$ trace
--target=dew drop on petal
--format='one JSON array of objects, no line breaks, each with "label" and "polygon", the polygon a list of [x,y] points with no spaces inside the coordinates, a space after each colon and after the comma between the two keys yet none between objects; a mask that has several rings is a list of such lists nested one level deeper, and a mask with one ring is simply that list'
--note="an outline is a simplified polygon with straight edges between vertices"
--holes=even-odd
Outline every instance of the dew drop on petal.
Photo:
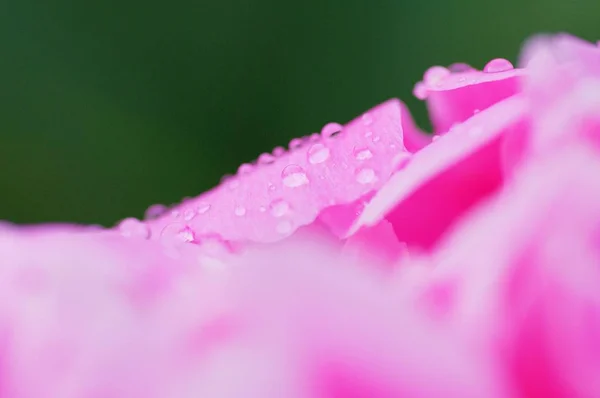
[{"label": "dew drop on petal", "polygon": [[239,217],[241,217],[245,215],[246,213],[246,208],[242,206],[237,206],[234,210],[234,214]]},{"label": "dew drop on petal", "polygon": [[465,63],[453,63],[455,64],[451,64],[448,68],[451,72],[456,73],[460,73],[470,71],[474,69],[469,65]]},{"label": "dew drop on petal", "polygon": [[280,234],[284,235],[289,234],[292,230],[293,227],[291,222],[289,221],[285,220],[280,222],[279,222],[276,227],[276,231]]},{"label": "dew drop on petal", "polygon": [[425,72],[424,76],[424,80],[427,84],[432,85],[438,84],[446,77],[452,73],[447,69],[440,66],[435,66],[430,68]]},{"label": "dew drop on petal", "polygon": [[178,210],[176,209],[171,211],[171,216],[174,218],[179,218],[181,214],[182,213]]},{"label": "dew drop on petal", "polygon": [[197,207],[197,213],[200,214],[204,214],[208,212],[210,210],[211,206],[209,203],[200,203]]},{"label": "dew drop on petal", "polygon": [[492,60],[486,64],[483,70],[484,72],[489,73],[493,73],[502,72],[510,70],[512,70],[514,67],[511,62],[505,59],[499,58]]},{"label": "dew drop on petal", "polygon": [[266,212],[267,208],[264,206],[260,206],[259,209],[259,211],[263,213]]},{"label": "dew drop on petal", "polygon": [[258,158],[258,163],[261,164],[265,165],[266,164],[270,164],[274,162],[276,158],[272,154],[268,153],[262,153]]},{"label": "dew drop on petal", "polygon": [[365,134],[365,138],[368,138],[372,136],[373,134],[373,132],[369,130],[369,132],[368,130]]},{"label": "dew drop on petal", "polygon": [[321,135],[318,133],[314,133],[309,136],[309,141],[314,142],[319,141],[321,139]]},{"label": "dew drop on petal", "polygon": [[299,138],[295,138],[290,141],[288,146],[290,150],[296,149],[302,146],[304,142],[303,139]]},{"label": "dew drop on petal", "polygon": [[288,212],[290,208],[289,204],[285,201],[281,199],[277,199],[279,200],[274,200],[269,206],[271,215],[275,217],[281,217],[288,213]]},{"label": "dew drop on petal", "polygon": [[362,117],[362,120],[365,126],[370,126],[374,121],[373,117],[368,113],[364,113]]},{"label": "dew drop on petal", "polygon": [[155,219],[163,215],[168,209],[165,205],[160,204],[156,204],[151,206],[146,210],[144,218],[147,220],[150,220]]},{"label": "dew drop on petal", "polygon": [[184,211],[183,216],[184,220],[187,221],[191,221],[196,215],[197,214],[195,210],[193,209],[188,209]]},{"label": "dew drop on petal", "polygon": [[406,167],[410,160],[411,160],[412,156],[410,153],[406,152],[402,152],[398,154],[392,159],[392,165],[393,171],[397,171],[402,169]]},{"label": "dew drop on petal", "polygon": [[375,182],[377,178],[374,170],[370,168],[365,168],[357,170],[356,175],[356,181],[361,184],[369,184]]},{"label": "dew drop on petal", "polygon": [[162,229],[160,236],[163,243],[176,245],[182,243],[192,242],[194,239],[194,233],[192,229],[188,226],[182,223],[175,222],[169,224]]},{"label": "dew drop on petal", "polygon": [[149,239],[151,232],[147,225],[140,221],[134,218],[127,218],[120,222],[118,227],[119,231],[123,236],[128,237],[144,239]]},{"label": "dew drop on petal", "polygon": [[245,164],[240,165],[238,169],[238,174],[241,175],[245,175],[249,174],[253,171],[254,167],[254,166],[248,163],[243,163]]},{"label": "dew drop on petal", "polygon": [[308,184],[309,181],[306,174],[304,170],[301,166],[294,164],[290,164],[283,169],[281,175],[284,185],[288,187],[293,188],[299,187],[303,185]]},{"label": "dew drop on petal", "polygon": [[354,148],[354,152],[353,150],[354,155],[357,160],[362,161],[372,158],[373,155],[371,151],[367,148],[362,147],[361,147]]},{"label": "dew drop on petal", "polygon": [[343,127],[343,126],[337,123],[328,123],[322,128],[321,132],[321,136],[324,138],[330,138],[338,134],[342,131]]},{"label": "dew drop on petal", "polygon": [[276,190],[276,186],[274,184],[270,183],[268,185],[268,190],[270,191],[274,191]]},{"label": "dew drop on petal", "polygon": [[275,157],[279,157],[285,154],[286,152],[284,148],[282,147],[275,147],[272,152],[272,155]]},{"label": "dew drop on petal", "polygon": [[375,143],[379,142],[381,140],[380,136],[375,136],[374,138],[373,136],[372,142]]},{"label": "dew drop on petal", "polygon": [[309,148],[307,152],[308,161],[312,164],[317,164],[321,163],[325,161],[329,158],[330,151],[324,144],[316,143]]}]

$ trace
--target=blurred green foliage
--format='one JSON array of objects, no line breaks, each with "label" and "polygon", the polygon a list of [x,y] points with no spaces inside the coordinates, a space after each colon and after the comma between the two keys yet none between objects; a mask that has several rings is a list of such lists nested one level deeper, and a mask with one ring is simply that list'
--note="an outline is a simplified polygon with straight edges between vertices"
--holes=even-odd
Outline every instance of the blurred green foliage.
[{"label": "blurred green foliage", "polygon": [[126,0],[119,1],[7,0],[0,2],[0,75],[2,79],[0,102],[0,218],[22,223],[56,221],[110,224],[128,215],[141,217],[148,204],[173,203],[185,196],[194,196],[216,184],[223,174],[235,172],[237,165],[294,138],[317,130],[328,121],[345,122],[366,109],[391,97],[400,97],[410,105],[421,124],[425,124],[425,107],[412,98],[411,89],[428,66],[464,61],[480,67],[495,56],[515,60],[524,39],[537,32],[568,31],[589,40],[599,39],[599,0],[509,0],[490,2],[475,0],[380,0],[376,1],[308,0],[301,1],[261,0],[186,1]]}]

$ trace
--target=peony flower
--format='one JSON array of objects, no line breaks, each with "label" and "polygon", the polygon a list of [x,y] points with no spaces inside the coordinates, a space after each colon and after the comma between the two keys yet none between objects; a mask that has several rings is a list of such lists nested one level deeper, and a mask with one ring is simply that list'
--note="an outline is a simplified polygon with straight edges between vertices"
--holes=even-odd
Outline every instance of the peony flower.
[{"label": "peony flower", "polygon": [[114,228],[56,225],[30,227],[0,224],[0,348],[0,396],[19,398],[141,397],[282,398],[493,397],[600,398],[600,137],[600,48],[566,35],[536,38],[525,46],[519,69],[503,58],[492,60],[480,71],[464,64],[430,68],[415,88],[415,95],[426,101],[435,131],[433,137],[417,129],[404,103],[391,99],[344,125],[330,123],[319,132],[290,142],[288,150],[278,148],[241,167],[214,189],[171,208],[151,206],[145,220],[125,219]]}]

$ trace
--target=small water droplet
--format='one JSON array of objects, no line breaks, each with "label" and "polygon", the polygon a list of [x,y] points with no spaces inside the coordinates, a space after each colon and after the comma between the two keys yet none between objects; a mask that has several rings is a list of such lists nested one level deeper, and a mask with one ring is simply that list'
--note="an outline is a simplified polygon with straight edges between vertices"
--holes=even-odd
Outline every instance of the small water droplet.
[{"label": "small water droplet", "polygon": [[185,221],[191,221],[196,215],[196,211],[193,209],[188,209],[184,211],[184,213],[183,217]]},{"label": "small water droplet", "polygon": [[308,161],[312,164],[317,164],[321,163],[325,161],[329,158],[330,152],[329,148],[322,144],[318,143],[313,145],[308,149],[307,153],[308,157]]},{"label": "small water droplet", "polygon": [[324,138],[329,138],[333,137],[341,132],[343,128],[343,126],[337,123],[328,123],[322,128],[321,132],[321,136]]},{"label": "small water droplet", "polygon": [[238,169],[238,174],[241,175],[245,175],[249,174],[253,171],[254,167],[253,165],[248,163],[243,163],[245,164],[240,165]]},{"label": "small water droplet", "polygon": [[359,148],[354,148],[354,155],[357,160],[362,161],[372,158],[373,155],[371,151],[367,148],[361,147],[357,147]]},{"label": "small water droplet", "polygon": [[436,135],[438,134],[434,135],[433,134],[432,141],[433,142],[437,141],[440,137],[440,135]]},{"label": "small water droplet", "polygon": [[377,178],[376,179],[376,174],[374,170],[370,168],[362,168],[364,169],[359,169],[356,174],[356,181],[361,184],[369,184],[375,182]]},{"label": "small water droplet", "polygon": [[288,212],[290,208],[289,204],[285,201],[281,199],[277,199],[279,200],[274,200],[270,205],[270,212],[272,216],[277,217],[281,217],[288,213]]},{"label": "small water droplet", "polygon": [[171,216],[174,218],[179,218],[181,214],[179,210],[176,209],[171,211]]},{"label": "small water droplet", "polygon": [[140,221],[134,218],[126,218],[120,222],[118,228],[122,236],[135,238],[146,239],[150,237],[151,232],[147,225]]},{"label": "small water droplet", "polygon": [[272,152],[272,155],[276,157],[279,157],[286,153],[285,149],[282,147],[275,147]]},{"label": "small water droplet", "polygon": [[425,72],[424,76],[424,80],[426,83],[431,85],[438,84],[447,76],[451,73],[448,69],[440,66],[435,66],[430,68]]},{"label": "small water droplet", "polygon": [[265,206],[260,206],[259,209],[259,211],[264,213],[267,210]]},{"label": "small water droplet", "polygon": [[270,183],[268,185],[268,189],[269,191],[273,191],[276,190],[276,186],[274,184]]},{"label": "small water droplet", "polygon": [[514,68],[511,62],[505,59],[501,58],[497,58],[492,60],[486,64],[483,71],[487,73],[495,73],[502,72],[510,70]]},{"label": "small water droplet", "polygon": [[365,138],[368,138],[372,136],[373,134],[373,132],[369,130],[369,132],[368,130],[365,134]]},{"label": "small water droplet", "polygon": [[210,210],[211,206],[209,203],[201,203],[197,206],[197,210],[198,214],[204,214],[208,212]]},{"label": "small water droplet", "polygon": [[308,184],[309,181],[306,174],[304,170],[301,166],[294,164],[290,164],[283,169],[281,176],[283,180],[283,184],[291,188],[295,188],[303,185]]},{"label": "small water droplet", "polygon": [[475,109],[474,112],[474,114],[478,114],[480,111],[480,109]]},{"label": "small water droplet", "polygon": [[276,159],[272,154],[268,153],[262,153],[258,158],[258,163],[261,164],[269,164],[273,163]]},{"label": "small water droplet", "polygon": [[304,142],[301,138],[295,138],[290,141],[288,146],[290,150],[293,150],[298,148],[302,146]]},{"label": "small water droplet", "polygon": [[381,136],[375,136],[374,138],[373,136],[372,142],[375,143],[379,142],[381,138],[379,137]]},{"label": "small water droplet", "polygon": [[175,223],[171,223],[164,227],[160,235],[161,239],[165,244],[174,245],[191,242],[194,241],[194,233],[192,229],[188,226],[182,223],[176,222]]},{"label": "small water droplet", "polygon": [[245,215],[246,213],[246,208],[242,206],[237,206],[234,210],[235,215],[241,217]]},{"label": "small water droplet", "polygon": [[146,210],[144,218],[147,220],[150,220],[155,219],[163,215],[168,209],[165,205],[160,204],[156,204],[151,206]]},{"label": "small water droplet", "polygon": [[373,117],[368,113],[364,113],[362,117],[362,120],[365,126],[370,126],[374,121]]},{"label": "small water droplet", "polygon": [[276,227],[276,231],[280,234],[285,235],[289,234],[292,231],[293,227],[291,222],[286,220],[279,222]]}]

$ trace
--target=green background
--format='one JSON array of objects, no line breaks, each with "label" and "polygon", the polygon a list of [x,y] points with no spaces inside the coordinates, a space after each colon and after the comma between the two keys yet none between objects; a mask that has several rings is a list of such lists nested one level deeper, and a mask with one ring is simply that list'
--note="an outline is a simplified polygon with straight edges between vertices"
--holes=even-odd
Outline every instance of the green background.
[{"label": "green background", "polygon": [[122,1],[6,0],[0,1],[0,218],[21,223],[59,221],[111,224],[128,215],[141,217],[148,204],[173,203],[214,186],[223,174],[233,173],[241,162],[249,161],[296,136],[313,132],[329,121],[343,122],[389,97],[400,97],[410,105],[420,123],[426,127],[425,106],[412,98],[412,87],[428,66],[463,61],[481,67],[491,58],[504,57],[515,61],[524,39],[537,32],[567,31],[592,41],[600,38],[600,0],[506,0],[502,1],[400,0],[359,1],[307,0],[294,2],[282,0],[192,1],[126,0]]}]

